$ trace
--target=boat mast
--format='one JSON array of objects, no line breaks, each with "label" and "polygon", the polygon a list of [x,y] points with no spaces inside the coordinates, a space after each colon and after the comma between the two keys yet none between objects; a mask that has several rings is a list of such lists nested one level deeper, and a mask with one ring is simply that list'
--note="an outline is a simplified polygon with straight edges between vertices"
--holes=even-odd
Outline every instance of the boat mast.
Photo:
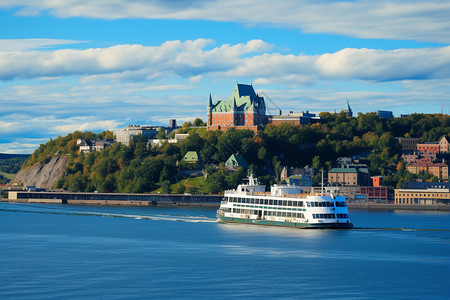
[{"label": "boat mast", "polygon": [[323,167],[321,171],[322,172],[321,181],[321,196],[324,196],[324,188],[323,173]]}]

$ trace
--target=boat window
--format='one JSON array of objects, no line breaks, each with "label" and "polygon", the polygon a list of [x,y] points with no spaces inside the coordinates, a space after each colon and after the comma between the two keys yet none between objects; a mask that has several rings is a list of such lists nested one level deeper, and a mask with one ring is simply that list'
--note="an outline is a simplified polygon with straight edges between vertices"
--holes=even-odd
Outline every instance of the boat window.
[{"label": "boat window", "polygon": [[298,204],[298,206],[303,207],[303,201],[299,201]]},{"label": "boat window", "polygon": [[289,200],[288,202],[288,206],[293,206],[292,202],[294,201]]},{"label": "boat window", "polygon": [[269,200],[269,205],[273,205],[273,200]]}]

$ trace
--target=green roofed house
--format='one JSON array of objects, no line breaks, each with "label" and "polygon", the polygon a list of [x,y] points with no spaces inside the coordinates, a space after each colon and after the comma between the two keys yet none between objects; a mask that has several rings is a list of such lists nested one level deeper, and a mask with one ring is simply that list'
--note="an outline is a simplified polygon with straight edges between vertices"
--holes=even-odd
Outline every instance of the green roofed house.
[{"label": "green roofed house", "polygon": [[198,155],[196,151],[188,151],[185,155],[182,160],[183,161],[190,163],[197,163],[198,161]]},{"label": "green roofed house", "polygon": [[345,168],[334,168],[328,171],[328,184],[339,184],[345,186],[368,186],[370,177],[368,167],[365,165],[350,164]]},{"label": "green roofed house", "polygon": [[243,156],[238,153],[236,154],[232,154],[229,158],[225,163],[225,166],[229,168],[233,168],[237,169],[239,167],[248,168],[249,166],[248,162],[247,162]]}]

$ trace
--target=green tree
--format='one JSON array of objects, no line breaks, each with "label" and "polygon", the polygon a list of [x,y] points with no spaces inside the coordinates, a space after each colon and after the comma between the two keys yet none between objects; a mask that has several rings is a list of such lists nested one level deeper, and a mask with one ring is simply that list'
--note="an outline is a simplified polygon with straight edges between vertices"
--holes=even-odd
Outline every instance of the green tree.
[{"label": "green tree", "polygon": [[193,126],[196,127],[204,126],[207,124],[203,123],[203,122],[200,118],[196,118],[193,123]]},{"label": "green tree", "polygon": [[167,194],[170,193],[170,182],[169,180],[165,180],[161,182],[161,191],[163,194]]},{"label": "green tree", "polygon": [[158,134],[156,135],[156,139],[167,139],[167,135],[165,130],[161,127],[159,130]]}]

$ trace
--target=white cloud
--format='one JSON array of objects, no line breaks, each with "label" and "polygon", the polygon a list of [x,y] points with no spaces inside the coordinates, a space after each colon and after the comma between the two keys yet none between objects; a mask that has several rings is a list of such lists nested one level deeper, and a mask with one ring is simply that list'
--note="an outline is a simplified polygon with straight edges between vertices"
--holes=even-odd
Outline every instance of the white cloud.
[{"label": "white cloud", "polygon": [[246,23],[253,24],[269,24],[301,29],[303,32],[336,34],[360,38],[413,40],[446,43],[450,43],[450,2],[446,0],[418,0],[414,1],[392,0],[373,1],[369,0],[342,1],[284,0],[280,1],[264,0],[239,0],[235,1],[219,0],[212,1],[196,0],[189,1],[133,0],[94,0],[78,1],[68,0],[50,1],[28,0],[4,0],[0,6],[6,8],[17,8],[17,14],[24,16],[34,16],[48,13],[60,18],[78,17],[108,19],[136,18],[149,19],[205,20]]},{"label": "white cloud", "polygon": [[66,49],[53,51],[26,51],[0,52],[0,79],[7,80],[19,78],[51,77],[69,75],[81,75],[110,74],[119,73],[123,76],[135,79],[141,77],[145,79],[152,74],[175,74],[179,76],[195,76],[207,72],[225,70],[230,63],[235,63],[240,56],[254,52],[266,51],[272,46],[260,40],[252,40],[244,44],[229,45],[225,44],[210,50],[203,49],[214,42],[203,38],[192,41],[168,41],[159,46],[125,45],[117,45],[112,47],[81,50]]},{"label": "white cloud", "polygon": [[28,51],[0,52],[0,79],[9,80],[16,78],[41,78],[77,75],[87,75],[81,79],[85,83],[91,81],[108,79],[118,81],[160,80],[173,77],[190,78],[194,82],[206,74],[224,75],[234,78],[242,77],[255,78],[259,84],[271,80],[305,84],[321,78],[348,79],[383,81],[413,79],[450,78],[450,47],[386,50],[346,48],[337,52],[314,56],[273,53],[257,53],[272,50],[273,46],[259,39],[233,45],[225,44],[209,49],[205,49],[215,42],[204,38],[191,41],[169,41],[157,46],[127,45],[117,45],[112,47],[81,50],[68,49],[51,51]]},{"label": "white cloud", "polygon": [[256,78],[255,83],[288,83],[307,84],[322,79],[354,79],[376,81],[387,81],[441,78],[450,78],[450,47],[441,47],[439,48],[409,49],[401,49],[389,51],[369,49],[344,49],[335,53],[329,53],[317,56],[296,55],[266,54],[241,59],[237,65],[226,72],[227,76],[233,77],[244,76]]},{"label": "white cloud", "polygon": [[68,40],[60,39],[49,39],[35,38],[33,39],[0,39],[0,51],[4,52],[15,51],[19,51],[35,49],[45,49],[50,48],[54,46],[67,45],[73,44],[84,43],[83,41]]},{"label": "white cloud", "polygon": [[87,122],[81,123],[76,123],[79,118],[75,118],[75,120],[66,120],[66,122],[72,124],[62,125],[58,125],[51,128],[58,134],[65,134],[76,131],[89,131],[108,130],[113,131],[118,129],[122,123],[114,120],[96,121]]},{"label": "white cloud", "polygon": [[344,49],[332,54],[325,54],[320,56],[316,63],[317,68],[320,73],[327,77],[336,78],[354,78],[383,81],[392,80],[415,79],[446,78],[450,77],[450,47],[444,47],[442,48],[412,49],[401,49],[390,51],[367,49]]},{"label": "white cloud", "polygon": [[41,143],[26,143],[19,141],[15,142],[7,143],[0,143],[0,153],[15,154],[29,154],[33,152],[37,149],[40,144]]}]

